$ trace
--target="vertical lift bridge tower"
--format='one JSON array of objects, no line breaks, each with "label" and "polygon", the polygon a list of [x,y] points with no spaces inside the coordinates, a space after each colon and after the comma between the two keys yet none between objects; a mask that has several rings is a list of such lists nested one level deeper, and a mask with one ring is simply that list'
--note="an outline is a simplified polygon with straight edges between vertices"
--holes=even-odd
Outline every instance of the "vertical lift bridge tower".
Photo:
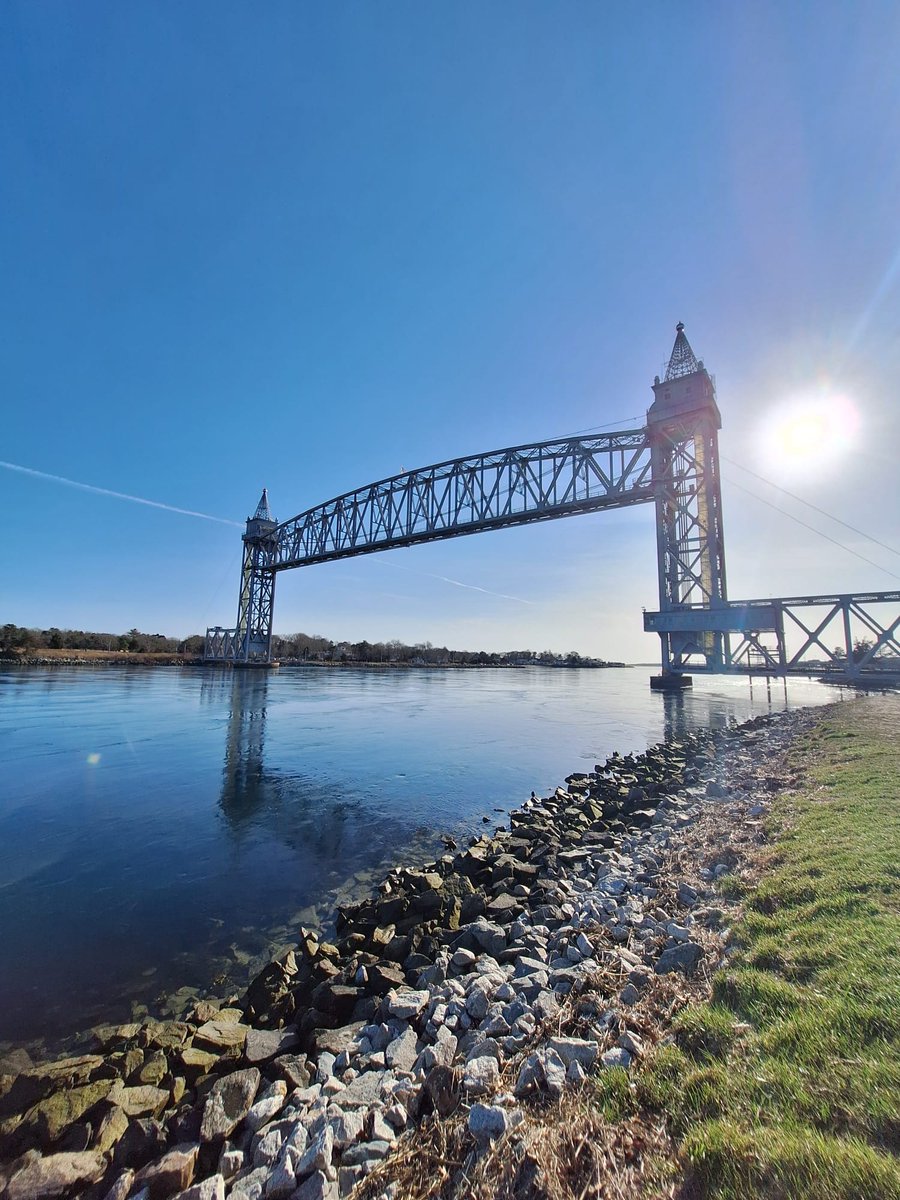
[{"label": "vertical lift bridge tower", "polygon": [[648,413],[646,429],[650,451],[656,513],[657,555],[660,612],[645,615],[645,628],[660,634],[662,674],[651,682],[660,688],[688,686],[691,678],[684,673],[689,662],[702,658],[704,671],[714,672],[725,669],[725,633],[738,627],[737,613],[728,612],[718,444],[721,416],[717,405],[714,382],[701,361],[696,360],[680,321],[676,327],[676,338],[664,379],[654,378],[654,401]]}]

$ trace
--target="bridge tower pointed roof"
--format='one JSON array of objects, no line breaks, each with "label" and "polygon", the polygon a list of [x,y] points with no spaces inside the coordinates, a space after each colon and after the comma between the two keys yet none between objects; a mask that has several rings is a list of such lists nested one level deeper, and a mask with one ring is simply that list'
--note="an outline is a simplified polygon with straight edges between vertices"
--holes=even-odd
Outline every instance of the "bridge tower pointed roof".
[{"label": "bridge tower pointed roof", "polygon": [[684,331],[684,322],[678,322],[676,329],[676,336],[664,380],[669,381],[697,372],[700,367]]},{"label": "bridge tower pointed roof", "polygon": [[263,520],[273,522],[274,520],[270,510],[267,492],[267,488],[264,487],[253,518],[255,520]]}]

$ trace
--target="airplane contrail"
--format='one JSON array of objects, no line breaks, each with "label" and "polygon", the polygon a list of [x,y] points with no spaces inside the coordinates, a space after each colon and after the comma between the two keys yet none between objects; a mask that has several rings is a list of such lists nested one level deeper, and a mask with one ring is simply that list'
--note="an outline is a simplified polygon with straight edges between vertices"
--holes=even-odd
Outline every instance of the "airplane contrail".
[{"label": "airplane contrail", "polygon": [[455,586],[484,593],[491,596],[510,600],[530,606],[533,602],[520,597],[496,592],[476,585],[472,585],[447,577],[427,573],[423,573],[436,580],[442,581]]},{"label": "airplane contrail", "polygon": [[0,467],[29,476],[48,480],[85,491],[120,499],[180,514],[199,518],[241,528],[243,527],[241,523],[194,510],[190,510],[160,502],[77,481],[51,473],[0,460]]},{"label": "airplane contrail", "polygon": [[477,591],[481,593],[531,606],[533,602],[520,597],[496,592],[476,585],[469,584],[450,578],[427,572],[417,571],[386,560],[382,560],[383,564],[418,575],[447,583],[464,589]]}]

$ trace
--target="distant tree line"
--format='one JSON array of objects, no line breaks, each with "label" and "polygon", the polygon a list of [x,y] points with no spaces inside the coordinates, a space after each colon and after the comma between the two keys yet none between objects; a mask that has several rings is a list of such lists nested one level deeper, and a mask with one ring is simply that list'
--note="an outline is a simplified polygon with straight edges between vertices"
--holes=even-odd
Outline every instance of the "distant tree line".
[{"label": "distant tree line", "polygon": [[[289,635],[273,635],[273,655],[284,662],[345,664],[501,666],[545,665],[554,666],[613,666],[601,659],[586,657],[573,650],[568,652],[518,650],[501,653],[453,650],[426,642],[408,645],[396,640],[385,642],[336,642],[323,636],[297,633]],[[52,628],[41,630],[8,623],[0,627],[0,654],[20,656],[46,649],[79,651],[90,650],[116,651],[130,653],[166,653],[199,658],[204,650],[204,636],[197,634],[181,639],[142,632],[134,628],[123,634]]]},{"label": "distant tree line", "polygon": [[155,652],[192,655],[203,654],[204,636],[194,635],[185,639],[171,638],[161,634],[146,634],[134,628],[123,634],[61,629],[54,627],[45,630],[22,627],[9,623],[0,627],[0,651],[25,653],[45,649],[90,650],[121,651],[132,653],[146,653]]},{"label": "distant tree line", "polygon": [[290,636],[273,635],[272,647],[274,656],[285,662],[357,663],[395,665],[513,665],[596,666],[610,665],[605,660],[583,656],[574,650],[562,654],[551,650],[535,651],[528,649],[503,652],[452,650],[445,646],[437,647],[430,642],[422,642],[410,645],[397,640],[371,643],[366,640],[355,643],[343,641],[335,642],[323,636],[298,633]]}]

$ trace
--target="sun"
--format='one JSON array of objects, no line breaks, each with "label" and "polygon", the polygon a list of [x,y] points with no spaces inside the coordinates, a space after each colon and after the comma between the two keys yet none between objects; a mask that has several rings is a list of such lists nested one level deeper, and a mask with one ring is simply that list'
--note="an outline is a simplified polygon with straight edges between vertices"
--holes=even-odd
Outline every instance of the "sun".
[{"label": "sun", "polygon": [[830,471],[855,444],[859,425],[857,408],[848,397],[823,387],[812,392],[786,400],[769,416],[763,435],[762,455],[767,465],[782,474],[789,474],[795,477],[816,475]]}]

